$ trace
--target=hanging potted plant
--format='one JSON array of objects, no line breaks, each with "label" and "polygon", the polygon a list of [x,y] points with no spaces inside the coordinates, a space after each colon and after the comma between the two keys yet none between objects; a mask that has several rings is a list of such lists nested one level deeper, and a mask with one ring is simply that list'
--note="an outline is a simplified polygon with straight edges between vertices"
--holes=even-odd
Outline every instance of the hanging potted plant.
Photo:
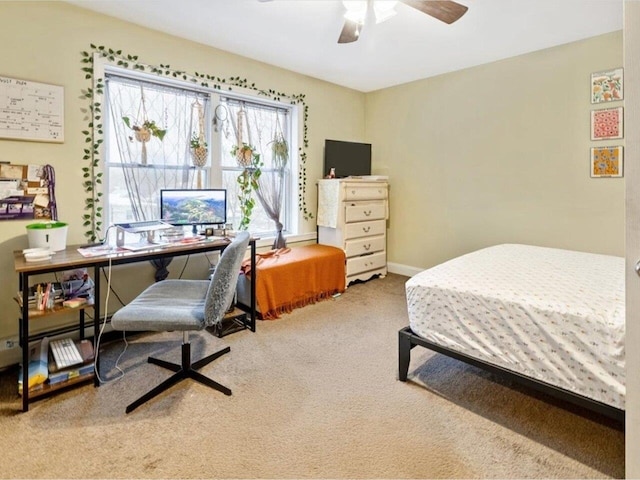
[{"label": "hanging potted plant", "polygon": [[238,199],[242,216],[239,226],[239,230],[245,230],[248,228],[255,203],[252,192],[258,188],[258,180],[261,174],[261,165],[260,154],[256,153],[254,147],[243,142],[241,145],[234,145],[231,151],[231,155],[235,157],[238,163],[243,169],[237,178],[239,189]]},{"label": "hanging potted plant", "polygon": [[141,125],[135,124],[131,125],[130,119],[127,117],[122,117],[123,120],[127,127],[133,131],[136,139],[141,142],[148,142],[152,135],[162,141],[167,131],[166,129],[160,129],[153,120],[145,120]]},{"label": "hanging potted plant", "polygon": [[[134,136],[137,141],[141,142],[141,163],[146,166],[147,162],[147,158],[146,143],[151,139],[152,135],[162,141],[167,131],[166,129],[160,129],[153,120],[145,120],[140,124],[135,124],[131,125],[131,120],[127,117],[122,117],[124,124],[134,132]],[[133,142],[133,136],[128,138]]]},{"label": "hanging potted plant", "polygon": [[285,167],[288,161],[289,151],[289,147],[287,142],[284,138],[282,134],[278,133],[275,137],[271,144],[273,159],[274,164],[276,168],[281,169]]},{"label": "hanging potted plant", "polygon": [[208,145],[206,141],[198,135],[194,134],[191,139],[190,144],[190,150],[192,159],[194,166],[199,167],[204,167],[207,161]]},{"label": "hanging potted plant", "polygon": [[243,167],[247,167],[251,166],[253,160],[254,152],[254,147],[243,142],[240,146],[236,145],[232,148],[232,154],[236,159],[239,165]]}]

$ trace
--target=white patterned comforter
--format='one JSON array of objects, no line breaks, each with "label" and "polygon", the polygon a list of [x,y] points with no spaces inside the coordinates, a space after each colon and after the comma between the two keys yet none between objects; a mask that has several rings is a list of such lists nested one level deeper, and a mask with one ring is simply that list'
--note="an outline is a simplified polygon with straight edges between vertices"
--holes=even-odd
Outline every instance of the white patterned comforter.
[{"label": "white patterned comforter", "polygon": [[624,409],[625,393],[625,353],[624,258],[533,246],[506,244],[483,249],[454,259],[419,273],[406,282],[406,289],[410,326],[414,333],[434,343],[619,408]]}]

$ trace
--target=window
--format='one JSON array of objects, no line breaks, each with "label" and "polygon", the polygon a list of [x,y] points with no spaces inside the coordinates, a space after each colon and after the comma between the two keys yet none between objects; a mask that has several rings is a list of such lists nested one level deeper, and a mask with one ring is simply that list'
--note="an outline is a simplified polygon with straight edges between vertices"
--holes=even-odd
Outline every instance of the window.
[{"label": "window", "polygon": [[[237,178],[243,170],[231,153],[233,146],[243,142],[252,145],[259,154],[262,162],[260,185],[249,229],[253,233],[265,236],[276,231],[273,207],[281,204],[279,215],[285,231],[295,231],[294,215],[297,187],[294,162],[290,162],[292,149],[293,112],[295,107],[244,95],[224,94],[161,78],[151,79],[114,69],[106,72],[104,145],[105,173],[105,223],[110,224],[122,222],[155,219],[159,217],[159,193],[160,189],[211,188],[226,188],[228,193],[228,221],[237,227],[241,219]],[[205,166],[195,167],[191,154],[191,140],[195,138],[208,143],[208,157]],[[283,164],[274,153],[275,140],[283,140],[288,148],[288,161]],[[145,122],[150,131],[143,133]]]},{"label": "window", "polygon": [[[221,154],[222,186],[229,191],[236,189],[237,177],[243,169],[229,152],[238,142],[252,145],[260,155],[261,163],[260,189],[256,193],[259,198],[253,211],[249,230],[254,231],[275,233],[275,226],[266,209],[283,199],[293,198],[291,186],[291,170],[289,160],[283,166],[274,155],[274,147],[278,139],[283,139],[290,146],[290,114],[289,109],[228,97],[222,97],[218,108],[223,108],[227,119],[226,129],[221,137]],[[291,202],[284,201],[279,219],[286,225],[291,225]],[[240,209],[237,202],[237,195],[233,195],[229,201],[236,216],[231,220],[235,226],[240,223]]]}]

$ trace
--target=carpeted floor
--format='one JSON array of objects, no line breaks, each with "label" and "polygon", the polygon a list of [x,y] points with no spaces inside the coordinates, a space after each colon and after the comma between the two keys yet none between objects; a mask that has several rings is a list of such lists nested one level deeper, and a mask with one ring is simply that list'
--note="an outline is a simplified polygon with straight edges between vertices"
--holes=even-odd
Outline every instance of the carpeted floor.
[{"label": "carpeted floor", "polygon": [[[90,384],[32,404],[29,413],[19,413],[20,402],[15,393],[16,372],[4,372],[0,378],[0,476],[4,478],[507,478],[599,478],[624,476],[624,433],[609,421],[584,411],[572,409],[463,364],[419,348],[414,349],[408,384],[397,381],[397,331],[408,324],[404,294],[404,277],[393,275],[351,287],[341,297],[299,309],[274,321],[259,321],[256,334],[245,330],[221,339],[202,331],[194,342],[194,358],[230,344],[232,352],[204,368],[203,372],[234,390],[230,398],[193,382],[185,382],[126,416],[124,406],[168,376],[166,371],[145,361],[149,353],[178,362],[181,333],[151,334],[134,337],[120,364],[127,376],[96,389]],[[118,375],[112,367],[124,344],[116,341],[104,347],[103,372],[110,379]]]}]

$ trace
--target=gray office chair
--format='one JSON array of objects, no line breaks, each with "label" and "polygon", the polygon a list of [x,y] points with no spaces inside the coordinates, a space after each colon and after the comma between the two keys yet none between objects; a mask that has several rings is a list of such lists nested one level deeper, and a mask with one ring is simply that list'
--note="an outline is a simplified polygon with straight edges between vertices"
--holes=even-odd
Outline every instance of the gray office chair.
[{"label": "gray office chair", "polygon": [[190,351],[189,331],[200,330],[217,324],[221,322],[233,299],[241,264],[250,239],[248,232],[241,232],[224,250],[210,280],[164,280],[151,285],[132,301],[113,315],[111,322],[112,327],[117,330],[134,331],[183,331],[182,361],[180,365],[150,357],[147,361],[175,372],[172,376],[126,407],[127,414],[180,381],[190,378],[230,396],[231,390],[196,371],[230,351],[230,346],[192,363]]}]

